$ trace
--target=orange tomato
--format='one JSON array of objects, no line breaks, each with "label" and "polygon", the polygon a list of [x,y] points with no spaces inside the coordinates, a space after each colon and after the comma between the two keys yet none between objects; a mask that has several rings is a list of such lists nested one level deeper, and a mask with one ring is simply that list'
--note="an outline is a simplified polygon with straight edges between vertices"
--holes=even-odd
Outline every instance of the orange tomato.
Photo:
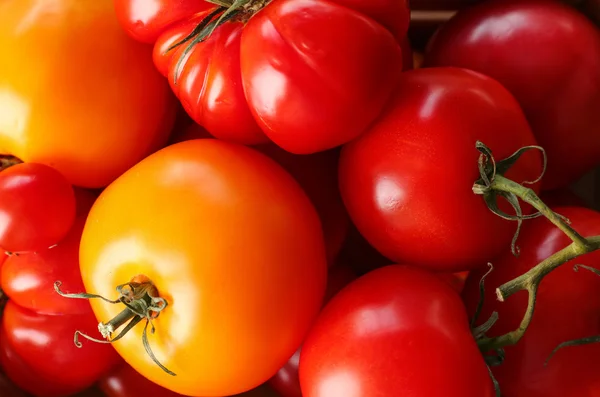
[{"label": "orange tomato", "polygon": [[128,37],[122,30],[115,16],[112,0],[2,0],[0,4],[0,117],[0,153],[13,155],[27,162],[40,162],[54,167],[64,174],[73,184],[85,187],[103,187],[150,153],[162,146],[166,141],[174,120],[175,102],[167,82],[154,68],[152,61],[152,49]]},{"label": "orange tomato", "polygon": [[[80,245],[80,265],[86,291],[115,299],[115,286],[129,281],[134,275],[145,275],[152,281],[168,305],[153,322],[157,331],[149,336],[149,342],[158,360],[177,376],[171,376],[158,367],[147,355],[141,343],[143,324],[139,324],[113,345],[123,358],[146,378],[172,391],[191,396],[224,396],[246,391],[268,380],[287,360],[301,343],[320,307],[325,292],[327,265],[323,234],[318,216],[310,201],[296,181],[271,159],[253,149],[211,139],[199,139],[172,145],[148,157],[120,177],[101,194],[89,214]],[[125,307],[94,299],[92,306],[97,318],[105,324]]]}]

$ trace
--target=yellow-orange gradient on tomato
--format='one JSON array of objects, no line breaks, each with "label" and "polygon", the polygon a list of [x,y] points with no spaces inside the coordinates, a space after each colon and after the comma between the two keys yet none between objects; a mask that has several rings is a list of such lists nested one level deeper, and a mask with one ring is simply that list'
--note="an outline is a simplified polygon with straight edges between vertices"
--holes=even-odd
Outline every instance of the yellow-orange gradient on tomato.
[{"label": "yellow-orange gradient on tomato", "polygon": [[[174,144],[148,157],[120,177],[104,191],[94,205],[87,220],[80,247],[80,263],[86,291],[116,299],[115,285],[126,283],[135,275],[146,275],[169,305],[154,322],[156,333],[149,336],[149,342],[158,360],[177,375],[173,377],[160,369],[145,353],[142,343],[143,324],[138,324],[125,338],[113,344],[121,356],[141,374],[164,387],[185,395],[198,396],[228,396],[248,390],[268,380],[288,359],[301,343],[320,307],[325,289],[327,267],[324,240],[316,210],[295,180],[272,160],[253,149],[212,139],[201,139]],[[96,300],[91,303],[99,321],[107,322],[124,308]]]},{"label": "yellow-orange gradient on tomato", "polygon": [[144,157],[165,143],[174,119],[174,100],[167,82],[153,67],[151,48],[128,37],[122,30],[115,16],[112,0],[1,0],[0,6],[0,154],[11,154],[27,162],[40,162],[54,167],[64,174],[73,184],[86,187],[103,187]]}]

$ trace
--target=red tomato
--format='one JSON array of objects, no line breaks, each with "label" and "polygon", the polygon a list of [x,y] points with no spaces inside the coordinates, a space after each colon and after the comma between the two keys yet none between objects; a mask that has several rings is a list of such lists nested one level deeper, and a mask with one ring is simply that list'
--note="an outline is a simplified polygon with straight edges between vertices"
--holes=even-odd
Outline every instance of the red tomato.
[{"label": "red tomato", "polygon": [[[534,317],[524,336],[516,345],[507,347],[505,363],[492,369],[505,397],[595,397],[600,391],[600,362],[596,359],[600,354],[600,344],[566,348],[556,353],[546,368],[543,364],[555,347],[566,341],[600,334],[600,323],[597,318],[600,311],[600,300],[589,298],[596,295],[600,285],[600,278],[587,270],[573,271],[573,265],[582,264],[600,269],[600,252],[596,251],[578,258],[563,265],[544,278],[538,291]],[[518,327],[527,306],[527,293],[519,293],[510,297],[504,302],[499,302],[495,297],[495,288],[524,273],[550,255],[572,243],[563,233],[544,218],[539,218],[527,222],[519,241],[521,250],[518,258],[509,254],[493,262],[494,270],[486,280],[486,297],[480,320],[485,321],[495,310],[500,316],[495,326],[488,332],[488,336],[501,335]],[[600,213],[580,207],[557,207],[556,211],[570,219],[574,228],[585,236],[600,235]],[[473,313],[479,299],[478,284],[486,268],[469,275],[463,296],[469,312]]]},{"label": "red tomato", "polygon": [[107,397],[138,397],[142,396],[153,397],[177,397],[183,395],[175,393],[156,384],[151,382],[140,374],[127,364],[123,364],[114,371],[100,380],[98,386]]},{"label": "red tomato", "polygon": [[596,133],[600,119],[600,31],[583,15],[568,5],[548,0],[492,0],[461,12],[440,30],[430,44],[425,61],[428,66],[455,66],[468,68],[491,76],[507,87],[520,103],[540,145],[546,149],[549,159],[548,170],[543,182],[543,189],[553,189],[567,185],[600,163],[600,134]]},{"label": "red tomato", "polygon": [[[298,374],[298,370],[301,348],[301,346],[288,361],[277,373],[274,377],[269,380],[268,384],[283,397],[303,397],[301,391]],[[348,284],[356,278],[356,275],[349,266],[338,264],[333,267],[329,270],[327,290],[324,303],[327,302]]]},{"label": "red tomato", "polygon": [[[405,72],[395,96],[385,112],[367,133],[344,147],[340,161],[340,184],[342,196],[351,217],[359,230],[371,244],[387,257],[395,261],[421,265],[439,271],[465,271],[485,263],[509,247],[516,225],[493,214],[486,206],[483,199],[472,192],[472,185],[479,177],[477,163],[479,154],[475,147],[476,140],[482,141],[492,149],[497,159],[504,159],[521,147],[536,143],[525,118],[516,101],[498,82],[477,73],[457,68],[430,68]],[[540,153],[530,152],[524,155],[506,175],[518,181],[535,180],[541,172]]]},{"label": "red tomato", "polygon": [[413,69],[414,67],[414,62],[413,53],[409,39],[405,37],[401,44],[402,53],[403,57],[402,63],[402,67],[404,71]]},{"label": "red tomato", "polygon": [[25,393],[17,388],[4,374],[0,372],[0,396],[5,397],[29,397]]},{"label": "red tomato", "polygon": [[85,290],[79,268],[79,244],[85,222],[86,216],[81,216],[77,220],[67,237],[55,247],[35,253],[28,253],[10,256],[1,269],[0,276],[0,286],[7,296],[15,303],[34,312],[46,314],[79,314],[91,312],[89,301],[77,299],[66,299],[55,292],[53,286],[56,281],[62,281],[61,289],[68,293],[77,293]]},{"label": "red tomato", "polygon": [[300,381],[304,397],[331,397],[335,396],[370,397],[410,396],[415,397],[443,396],[448,397],[492,397],[494,393],[485,363],[470,332],[468,319],[459,296],[451,287],[433,275],[421,270],[397,265],[393,265],[375,270],[353,282],[336,295],[324,309],[305,341],[300,359]]},{"label": "red tomato", "polygon": [[[251,144],[266,142],[268,138],[287,151],[299,154],[307,154],[335,147],[356,137],[375,119],[390,96],[402,67],[402,52],[398,43],[405,38],[409,20],[408,2],[393,0],[275,0],[253,15],[247,14],[217,28],[207,40],[197,44],[184,56],[187,43],[170,52],[165,51],[172,45],[188,35],[209,12],[189,16],[165,31],[155,43],[154,59],[159,71],[168,76],[173,89],[190,115],[216,137],[240,143]],[[180,70],[178,61],[185,57],[184,66]]]},{"label": "red tomato", "polygon": [[30,312],[9,300],[4,309],[0,334],[0,362],[7,376],[22,389],[38,397],[61,397],[82,391],[89,387],[118,362],[118,356],[111,346],[96,344],[89,342],[84,344],[81,350],[73,344],[73,333],[76,328],[89,334],[97,328],[97,322],[91,312],[80,315],[47,316]]},{"label": "red tomato", "polygon": [[76,203],[73,188],[63,175],[54,169],[43,164],[29,163],[21,163],[4,170],[0,174],[0,246],[3,250],[11,252],[21,252],[43,250],[57,243],[64,238],[73,224],[76,213]]}]

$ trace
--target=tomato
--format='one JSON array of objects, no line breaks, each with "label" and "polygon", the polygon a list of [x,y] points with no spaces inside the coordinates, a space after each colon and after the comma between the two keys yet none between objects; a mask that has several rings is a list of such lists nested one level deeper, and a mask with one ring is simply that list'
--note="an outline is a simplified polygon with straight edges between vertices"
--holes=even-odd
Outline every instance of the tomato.
[{"label": "tomato", "polygon": [[[146,378],[172,391],[193,396],[222,396],[246,391],[268,380],[286,361],[300,344],[320,308],[325,289],[327,265],[322,230],[316,211],[296,181],[272,160],[252,149],[211,139],[200,139],[172,145],[143,160],[105,189],[90,212],[81,241],[80,266],[86,291],[115,299],[115,287],[141,274],[149,278],[169,305],[154,322],[157,332],[148,339],[159,361],[178,376],[170,376],[149,359],[141,343],[143,325],[136,327],[114,346],[124,359]],[[106,322],[117,314],[123,307],[93,300],[92,307],[99,320]]]},{"label": "tomato", "polygon": [[0,372],[0,395],[3,397],[29,397],[25,393],[17,388],[10,380],[6,378],[4,374]]},{"label": "tomato", "polygon": [[444,396],[453,397],[477,396],[492,397],[494,393],[485,363],[470,332],[467,316],[459,296],[452,288],[435,276],[419,269],[393,265],[372,271],[347,286],[327,304],[305,341],[300,359],[300,381],[304,397],[335,397],[339,396],[368,397],[383,397],[409,395],[416,397]]},{"label": "tomato", "polygon": [[198,43],[187,53],[188,42],[173,50],[167,50],[192,32],[199,23],[214,10],[192,13],[164,31],[155,44],[154,58],[157,68],[170,79],[171,86],[189,114],[215,137],[234,142],[248,144],[264,143],[269,139],[287,151],[298,154],[308,154],[333,148],[356,137],[377,117],[392,91],[402,67],[402,51],[399,44],[405,37],[410,18],[407,1],[385,0],[277,0],[264,4],[254,3],[254,8],[264,8],[252,11],[252,6],[236,18],[219,26],[207,40]]},{"label": "tomato", "polygon": [[76,214],[76,206],[75,195],[72,187],[63,175],[52,168],[42,164],[28,163],[21,163],[4,170],[0,174],[0,246],[3,250],[11,252],[21,252],[45,249],[57,243],[65,237],[72,225]]},{"label": "tomato", "polygon": [[588,207],[584,199],[583,199],[572,191],[566,188],[557,190],[545,192],[542,193],[540,198],[542,199],[544,203],[551,207],[560,206],[571,206]]},{"label": "tomato", "polygon": [[[268,384],[283,397],[302,397],[298,374],[298,370],[301,348],[301,346],[282,368],[269,380]],[[327,288],[324,303],[326,303],[349,283],[355,279],[356,275],[350,267],[342,264],[338,264],[329,269]]]},{"label": "tomato", "polygon": [[181,395],[161,387],[145,378],[130,366],[125,364],[120,366],[114,371],[100,380],[99,387],[107,397],[136,397],[140,396],[165,397],[176,397]]},{"label": "tomato", "polygon": [[5,294],[18,305],[38,313],[51,314],[72,314],[85,313],[91,310],[89,303],[85,300],[65,299],[56,293],[53,286],[56,281],[61,281],[63,292],[77,293],[84,289],[83,283],[79,269],[79,244],[85,222],[86,216],[81,216],[77,220],[67,237],[55,247],[35,253],[28,253],[10,256],[6,261],[0,272],[0,285]]},{"label": "tomato", "polygon": [[73,343],[73,329],[90,332],[97,328],[97,322],[91,312],[80,315],[47,316],[31,312],[9,300],[4,309],[0,334],[0,362],[7,376],[22,389],[38,397],[58,397],[73,394],[88,388],[119,360],[112,346],[94,344],[90,342],[84,344],[80,351]]},{"label": "tomato", "polygon": [[[545,277],[538,291],[535,312],[531,323],[523,338],[516,345],[505,347],[506,358],[503,364],[492,369],[500,385],[504,397],[592,397],[598,395],[600,388],[600,363],[595,359],[600,353],[600,344],[565,348],[557,352],[546,367],[544,363],[556,346],[566,341],[600,334],[600,324],[597,319],[600,312],[600,302],[596,299],[589,299],[599,290],[600,278],[587,270],[573,271],[573,265],[582,264],[600,269],[600,252],[596,251],[568,262]],[[520,238],[520,256],[505,255],[494,262],[494,270],[486,279],[486,297],[480,319],[484,322],[494,310],[499,313],[499,319],[495,326],[488,332],[489,336],[501,335],[518,327],[527,306],[527,293],[518,293],[501,303],[495,299],[495,288],[524,273],[550,255],[572,243],[563,233],[544,218],[538,218],[527,223]],[[554,210],[571,220],[573,227],[585,236],[600,235],[600,213],[582,207],[558,207]],[[471,274],[467,281],[463,296],[470,313],[474,313],[478,298],[478,284],[484,269]]]},{"label": "tomato", "polygon": [[511,91],[522,107],[540,145],[545,148],[549,158],[548,169],[542,187],[547,190],[566,186],[600,163],[600,134],[595,133],[600,121],[600,31],[584,16],[570,6],[548,0],[493,0],[459,13],[441,29],[432,41],[426,54],[425,64],[431,66],[455,66],[468,68],[483,73],[496,79]]},{"label": "tomato", "polygon": [[[475,148],[476,141],[480,140],[491,148],[498,160],[506,158],[521,147],[536,144],[525,118],[516,101],[499,83],[478,73],[456,68],[429,68],[405,72],[395,96],[380,119],[363,135],[343,148],[340,161],[340,185],[342,196],[352,219],[363,236],[384,255],[394,261],[415,264],[439,271],[465,271],[485,263],[508,248],[516,225],[493,214],[486,206],[483,199],[472,192],[472,185],[479,177],[477,162],[479,153]],[[527,152],[506,175],[518,181],[535,180],[542,170],[539,152]]]},{"label": "tomato", "polygon": [[148,154],[162,146],[166,141],[174,120],[175,101],[168,85],[151,64],[151,48],[129,38],[118,25],[111,0],[80,1],[72,0],[39,1],[35,0],[5,0],[0,4],[0,46],[4,50],[0,60],[0,133],[0,154],[11,154],[26,162],[35,162],[50,165],[66,176],[73,185],[88,187],[103,187]]}]

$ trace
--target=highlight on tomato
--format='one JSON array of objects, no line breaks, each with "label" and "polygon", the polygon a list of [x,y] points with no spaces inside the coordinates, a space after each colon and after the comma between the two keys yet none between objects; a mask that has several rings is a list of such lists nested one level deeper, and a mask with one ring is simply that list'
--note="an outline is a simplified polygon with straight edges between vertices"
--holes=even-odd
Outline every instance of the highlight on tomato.
[{"label": "highlight on tomato", "polygon": [[53,167],[61,173],[74,185],[93,188],[104,187],[137,162],[165,144],[173,124],[176,101],[168,85],[152,65],[152,51],[148,46],[137,42],[126,35],[116,19],[111,0],[96,0],[92,1],[70,0],[39,1],[35,0],[6,0],[2,2],[0,16],[0,46],[3,50],[0,63],[0,155],[13,155],[25,162],[41,163]]},{"label": "highlight on tomato", "polygon": [[[199,139],[169,146],[148,157],[128,171],[103,191],[88,216],[80,245],[80,267],[86,292],[119,301],[111,303],[98,299],[90,300],[102,333],[78,334],[80,339],[110,337],[116,350],[134,369],[150,380],[174,392],[192,396],[222,396],[245,392],[265,382],[278,371],[300,345],[320,309],[326,286],[327,264],[323,235],[316,210],[297,182],[273,160],[253,149],[212,139]],[[119,339],[128,322],[132,328]],[[135,312],[121,303],[127,303]]]}]

